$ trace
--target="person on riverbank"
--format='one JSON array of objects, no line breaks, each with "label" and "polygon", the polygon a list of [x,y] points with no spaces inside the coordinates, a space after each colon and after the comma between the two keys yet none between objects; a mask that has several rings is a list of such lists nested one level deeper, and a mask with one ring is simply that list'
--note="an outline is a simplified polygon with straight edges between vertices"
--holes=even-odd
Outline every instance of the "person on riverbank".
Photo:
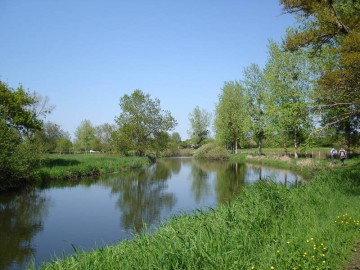
[{"label": "person on riverbank", "polygon": [[346,150],[345,152],[344,148],[341,148],[339,152],[340,161],[342,166],[344,165],[344,160],[346,159],[347,155]]},{"label": "person on riverbank", "polygon": [[335,159],[336,160],[337,151],[334,147],[330,150],[331,158],[333,163],[336,163]]}]

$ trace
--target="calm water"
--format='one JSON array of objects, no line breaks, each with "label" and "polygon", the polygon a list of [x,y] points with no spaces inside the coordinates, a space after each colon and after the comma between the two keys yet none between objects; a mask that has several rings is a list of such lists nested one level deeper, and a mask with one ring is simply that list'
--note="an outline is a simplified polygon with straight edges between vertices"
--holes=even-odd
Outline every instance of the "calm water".
[{"label": "calm water", "polygon": [[213,207],[227,201],[240,192],[244,185],[249,185],[261,179],[270,178],[274,181],[294,185],[301,181],[299,177],[289,171],[242,164],[230,164],[226,162],[214,162],[196,161],[190,158],[173,158],[161,160],[146,170],[124,176],[118,175],[96,180],[89,180],[69,186],[48,187],[25,192],[0,194],[0,269],[24,269],[26,265],[34,261],[37,266],[55,256],[67,255],[73,253],[74,248],[87,250],[108,244],[113,244],[124,239],[131,238],[134,233],[142,229],[145,222],[148,227],[156,228],[160,222],[171,216],[199,208]]}]

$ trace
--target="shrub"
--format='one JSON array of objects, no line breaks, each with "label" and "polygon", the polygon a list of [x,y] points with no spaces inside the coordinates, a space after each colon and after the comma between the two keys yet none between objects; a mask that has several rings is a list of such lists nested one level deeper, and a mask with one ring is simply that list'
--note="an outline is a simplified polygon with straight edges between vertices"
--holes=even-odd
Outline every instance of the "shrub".
[{"label": "shrub", "polygon": [[229,153],[224,148],[212,143],[208,143],[210,144],[206,144],[199,148],[194,154],[194,158],[201,159],[206,159],[221,160],[225,160],[229,159]]}]

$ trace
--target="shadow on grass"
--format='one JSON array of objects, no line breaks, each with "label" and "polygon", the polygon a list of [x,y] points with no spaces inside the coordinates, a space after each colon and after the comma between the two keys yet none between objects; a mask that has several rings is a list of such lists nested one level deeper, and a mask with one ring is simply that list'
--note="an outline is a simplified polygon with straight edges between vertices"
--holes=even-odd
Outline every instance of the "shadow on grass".
[{"label": "shadow on grass", "polygon": [[64,159],[58,158],[56,159],[45,159],[43,162],[43,166],[48,167],[65,166],[74,166],[79,164],[82,163],[77,160],[71,159]]}]

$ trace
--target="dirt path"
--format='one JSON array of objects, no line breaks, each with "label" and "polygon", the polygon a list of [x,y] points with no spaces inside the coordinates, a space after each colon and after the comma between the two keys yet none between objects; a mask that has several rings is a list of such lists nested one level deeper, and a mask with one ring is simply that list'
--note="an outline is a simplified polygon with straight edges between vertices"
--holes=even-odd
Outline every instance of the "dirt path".
[{"label": "dirt path", "polygon": [[360,270],[360,242],[356,244],[354,248],[353,256],[351,260],[347,266],[346,266],[344,270]]}]

